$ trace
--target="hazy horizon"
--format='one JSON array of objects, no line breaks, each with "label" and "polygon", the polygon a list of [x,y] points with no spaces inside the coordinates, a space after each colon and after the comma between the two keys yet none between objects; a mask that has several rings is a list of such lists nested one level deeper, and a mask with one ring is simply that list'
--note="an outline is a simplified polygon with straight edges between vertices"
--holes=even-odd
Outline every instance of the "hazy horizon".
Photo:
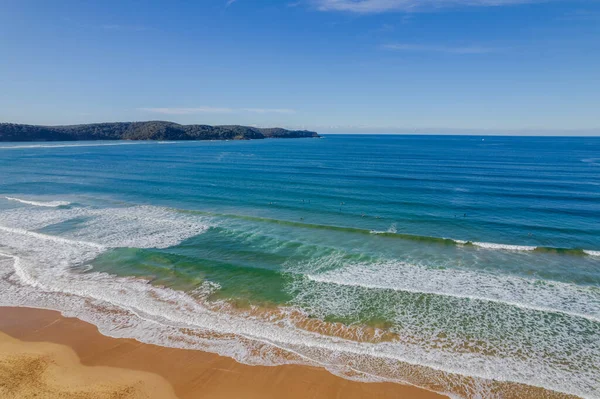
[{"label": "hazy horizon", "polygon": [[[541,129],[537,128],[521,129],[457,128],[421,128],[363,127],[339,126],[331,127],[307,126],[301,125],[297,126],[275,125],[260,125],[252,124],[247,126],[261,128],[282,128],[292,130],[304,130],[315,131],[322,135],[429,135],[433,136],[437,135],[460,136],[534,136],[557,137],[600,137],[600,129]],[[10,122],[12,121],[0,121],[0,123],[11,123],[28,125],[51,126],[60,126],[79,125],[79,123],[37,124]],[[149,122],[149,120],[133,120],[127,121],[123,120],[119,121],[107,120],[109,121],[95,121],[83,124],[117,123],[138,122]],[[213,124],[199,122],[190,124],[213,125]],[[180,123],[173,120],[159,120],[166,122]]]}]

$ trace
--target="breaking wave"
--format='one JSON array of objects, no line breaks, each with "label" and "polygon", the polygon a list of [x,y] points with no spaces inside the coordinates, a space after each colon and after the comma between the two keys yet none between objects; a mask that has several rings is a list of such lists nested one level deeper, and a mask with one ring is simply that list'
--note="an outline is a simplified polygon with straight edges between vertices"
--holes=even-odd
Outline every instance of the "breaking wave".
[{"label": "breaking wave", "polygon": [[38,201],[22,199],[14,197],[5,196],[4,198],[7,200],[12,201],[18,202],[24,204],[35,206],[46,207],[56,207],[67,206],[71,204],[70,202],[66,201]]},{"label": "breaking wave", "polygon": [[[306,277],[312,281],[326,283],[375,289],[400,291],[447,296],[465,299],[494,302],[526,309],[564,314],[600,322],[600,287],[582,286],[561,282],[544,280],[450,268],[443,269],[420,266],[398,261],[391,261],[376,263],[362,263],[346,264],[331,268],[332,259],[318,259],[319,267],[330,270],[320,273],[307,273]],[[333,262],[337,261],[334,257]]]},{"label": "breaking wave", "polygon": [[[185,292],[154,285],[143,279],[116,276],[89,270],[89,263],[101,254],[114,248],[169,248],[204,233],[219,222],[212,217],[150,206],[107,208],[22,207],[0,211],[0,305],[33,307],[54,309],[97,325],[102,333],[114,337],[126,337],[164,346],[204,350],[231,357],[243,363],[264,365],[305,364],[324,367],[341,377],[365,381],[390,381],[406,383],[470,398],[481,397],[482,392],[505,392],[519,388],[499,382],[506,381],[592,398],[598,398],[600,343],[594,339],[600,332],[600,294],[597,288],[467,271],[431,269],[395,261],[372,264],[340,262],[337,258],[318,258],[290,273],[288,290],[295,295],[291,304],[267,311],[236,309],[225,301],[213,301],[209,298],[221,287],[207,281],[194,291]],[[307,328],[317,316],[323,324],[329,315],[350,316],[362,314],[374,303],[383,304],[397,327],[390,329],[390,338],[369,342]],[[537,391],[539,397],[551,394]],[[334,326],[342,332],[342,323]]]},{"label": "breaking wave", "polygon": [[228,214],[215,214],[191,211],[190,213],[202,214],[227,217],[259,222],[276,224],[285,226],[305,228],[319,230],[326,230],[379,236],[426,243],[457,246],[469,246],[489,250],[495,250],[519,252],[531,252],[550,253],[580,256],[600,256],[600,250],[593,250],[577,248],[567,248],[543,246],[521,245],[471,241],[449,238],[401,233],[397,232],[397,227],[394,223],[385,231],[372,230],[350,227],[346,227],[330,225],[316,224],[251,216],[236,215]]}]

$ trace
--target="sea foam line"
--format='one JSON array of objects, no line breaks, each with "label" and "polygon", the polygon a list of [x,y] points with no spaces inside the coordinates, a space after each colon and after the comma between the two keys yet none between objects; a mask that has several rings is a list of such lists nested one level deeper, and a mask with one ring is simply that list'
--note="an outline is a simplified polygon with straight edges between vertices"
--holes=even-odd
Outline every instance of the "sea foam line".
[{"label": "sea foam line", "polygon": [[102,251],[107,249],[107,247],[103,245],[90,242],[69,239],[57,236],[39,233],[21,229],[0,226],[0,230],[10,233],[23,235],[43,240],[56,242],[57,243],[76,245],[81,245],[95,248]]},{"label": "sea foam line", "polygon": [[478,247],[488,249],[502,250],[513,251],[533,251],[537,249],[537,246],[516,245],[508,244],[503,244],[483,242],[462,242],[456,241],[461,244],[466,245],[471,244]]},{"label": "sea foam line", "polygon": [[46,148],[57,148],[80,147],[95,147],[110,146],[133,145],[148,145],[157,143],[158,144],[176,144],[176,142],[168,141],[151,141],[153,142],[145,141],[137,141],[133,142],[107,143],[66,144],[38,144],[24,145],[4,146],[0,146],[0,150],[23,149]]},{"label": "sea foam line", "polygon": [[559,313],[600,323],[600,287],[583,286],[559,281],[541,280],[530,278],[486,272],[452,268],[439,269],[395,260],[383,260],[376,262],[354,262],[338,256],[330,256],[315,259],[299,266],[293,264],[288,271],[293,274],[301,273],[308,279],[315,282],[372,289],[434,295],[491,302],[535,311]]},{"label": "sea foam line", "polygon": [[494,303],[516,307],[521,309],[530,310],[548,313],[558,313],[574,317],[583,318],[595,322],[600,322],[600,316],[591,315],[587,314],[560,309],[544,306],[538,306],[516,301],[504,299],[498,299],[477,295],[473,295],[440,291],[406,287],[395,287],[362,282],[346,281],[342,279],[328,278],[316,275],[306,275],[306,278],[312,281],[320,283],[331,284],[381,290],[388,290],[418,294],[426,294],[449,297],[460,299],[468,299]]},{"label": "sea foam line", "polygon": [[13,259],[13,266],[15,273],[20,279],[24,283],[36,288],[47,289],[44,285],[40,283],[29,273],[22,267],[20,263],[21,259],[19,257],[6,253],[0,252],[0,256],[8,257]]},{"label": "sea foam line", "polygon": [[71,203],[67,201],[39,201],[27,200],[14,197],[4,196],[5,199],[10,201],[14,201],[25,204],[30,205],[44,207],[51,207],[51,208],[70,205]]},{"label": "sea foam line", "polygon": [[190,212],[200,214],[222,217],[227,217],[251,221],[269,223],[294,227],[345,232],[349,233],[366,234],[411,241],[434,244],[462,246],[467,247],[471,246],[487,250],[495,250],[521,252],[532,252],[559,253],[567,255],[583,256],[599,256],[600,250],[594,250],[575,248],[568,248],[505,244],[486,242],[463,240],[450,238],[420,235],[398,232],[396,224],[392,224],[387,231],[374,230],[352,227],[346,227],[331,225],[306,223],[294,221],[243,215],[213,213],[187,210],[181,210],[184,212]]}]

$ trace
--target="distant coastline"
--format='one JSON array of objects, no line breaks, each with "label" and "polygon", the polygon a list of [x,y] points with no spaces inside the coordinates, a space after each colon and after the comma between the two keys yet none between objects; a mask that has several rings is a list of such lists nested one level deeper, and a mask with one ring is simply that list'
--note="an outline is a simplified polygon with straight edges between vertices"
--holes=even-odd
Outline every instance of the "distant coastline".
[{"label": "distant coastline", "polygon": [[149,121],[145,122],[123,122],[52,126],[0,123],[0,142],[60,141],[103,140],[243,140],[277,138],[316,138],[320,137],[317,132],[304,130],[289,130],[281,128],[262,128],[234,125],[222,125],[218,126],[204,125],[183,125],[166,121]]}]

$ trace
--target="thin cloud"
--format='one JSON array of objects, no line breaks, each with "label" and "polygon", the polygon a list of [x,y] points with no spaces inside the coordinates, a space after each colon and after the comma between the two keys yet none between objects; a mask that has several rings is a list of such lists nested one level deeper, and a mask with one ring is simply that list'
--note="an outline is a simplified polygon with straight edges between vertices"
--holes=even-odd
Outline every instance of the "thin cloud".
[{"label": "thin cloud", "polygon": [[139,108],[140,111],[162,114],[169,115],[183,115],[203,113],[232,113],[235,111],[230,108],[204,107],[195,107],[193,108]]},{"label": "thin cloud", "polygon": [[226,7],[229,7],[230,6],[238,0],[228,0],[226,3]]},{"label": "thin cloud", "polygon": [[312,0],[312,2],[317,9],[323,11],[342,11],[368,14],[366,13],[401,12],[410,12],[432,10],[455,7],[470,7],[474,6],[478,7],[501,6],[540,2],[546,0]]},{"label": "thin cloud", "polygon": [[461,54],[465,55],[472,54],[485,54],[500,51],[500,48],[477,46],[447,46],[431,45],[409,44],[398,43],[394,44],[387,44],[380,47],[385,50],[409,52],[427,52],[434,53],[457,54]]},{"label": "thin cloud", "polygon": [[217,107],[192,107],[176,108],[166,107],[164,108],[138,108],[139,111],[169,115],[185,115],[207,113],[211,113],[215,114],[220,113],[246,113],[267,114],[271,113],[282,114],[290,114],[295,113],[295,110],[289,109],[252,108],[238,108],[240,109]]},{"label": "thin cloud", "polygon": [[295,110],[289,109],[275,109],[255,108],[243,108],[242,110],[247,112],[263,114],[270,113],[286,114],[290,114],[295,113]]},{"label": "thin cloud", "polygon": [[558,19],[566,21],[574,21],[578,22],[585,21],[600,21],[600,13],[598,12],[581,9],[577,10],[574,10],[566,13]]}]

